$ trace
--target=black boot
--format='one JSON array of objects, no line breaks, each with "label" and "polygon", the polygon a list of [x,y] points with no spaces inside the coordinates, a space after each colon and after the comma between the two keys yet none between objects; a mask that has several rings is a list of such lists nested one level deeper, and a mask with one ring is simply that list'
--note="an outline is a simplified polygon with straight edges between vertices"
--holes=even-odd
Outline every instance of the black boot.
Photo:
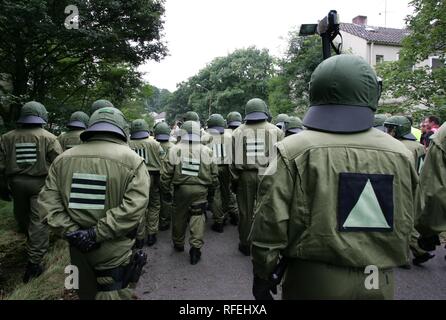
[{"label": "black boot", "polygon": [[238,246],[239,251],[245,255],[246,256],[250,256],[250,249],[249,245],[245,245],[239,244],[239,248]]},{"label": "black boot", "polygon": [[180,245],[174,244],[174,247],[175,251],[180,252],[184,252],[184,245]]},{"label": "black boot", "polygon": [[25,273],[23,279],[23,283],[28,283],[32,278],[36,278],[42,274],[43,273],[43,269],[41,265],[28,262],[26,268]]},{"label": "black boot", "polygon": [[132,249],[142,249],[144,245],[144,239],[135,239],[135,241],[134,245]]},{"label": "black boot", "polygon": [[416,257],[412,260],[413,264],[419,266],[423,263],[426,262],[431,259],[435,257],[435,255],[431,254],[428,252],[427,252],[422,255],[417,257]]},{"label": "black boot", "polygon": [[224,232],[223,228],[224,228],[223,224],[221,223],[214,222],[214,223],[211,227],[212,230],[219,233],[223,233]]},{"label": "black boot", "polygon": [[152,235],[149,234],[147,238],[147,245],[149,246],[153,246],[157,241],[156,234],[152,234]]},{"label": "black boot", "polygon": [[189,254],[190,254],[190,263],[193,265],[197,264],[201,257],[201,252],[199,248],[191,247]]},{"label": "black boot", "polygon": [[238,216],[239,215],[234,214],[230,214],[230,224],[235,225],[233,226],[237,226],[239,221]]}]

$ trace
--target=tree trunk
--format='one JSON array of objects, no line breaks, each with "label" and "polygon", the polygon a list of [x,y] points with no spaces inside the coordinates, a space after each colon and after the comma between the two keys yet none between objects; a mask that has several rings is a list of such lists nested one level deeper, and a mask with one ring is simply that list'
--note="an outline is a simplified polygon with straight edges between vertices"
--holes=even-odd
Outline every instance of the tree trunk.
[{"label": "tree trunk", "polygon": [[8,122],[15,122],[19,118],[21,107],[23,104],[25,96],[27,92],[28,72],[26,65],[24,52],[24,48],[21,42],[17,41],[15,44],[15,57],[14,72],[12,75],[12,80],[13,88],[12,93],[17,100],[13,103],[11,105],[9,113]]}]

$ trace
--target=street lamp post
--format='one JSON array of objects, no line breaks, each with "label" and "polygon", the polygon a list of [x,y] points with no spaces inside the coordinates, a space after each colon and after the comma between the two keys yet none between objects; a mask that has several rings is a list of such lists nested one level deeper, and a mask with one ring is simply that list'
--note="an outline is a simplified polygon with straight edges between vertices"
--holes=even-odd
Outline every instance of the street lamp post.
[{"label": "street lamp post", "polygon": [[210,90],[202,85],[197,83],[196,86],[204,89],[208,92],[209,96],[209,100],[208,113],[208,117],[210,117],[211,113],[212,94],[211,90]]}]

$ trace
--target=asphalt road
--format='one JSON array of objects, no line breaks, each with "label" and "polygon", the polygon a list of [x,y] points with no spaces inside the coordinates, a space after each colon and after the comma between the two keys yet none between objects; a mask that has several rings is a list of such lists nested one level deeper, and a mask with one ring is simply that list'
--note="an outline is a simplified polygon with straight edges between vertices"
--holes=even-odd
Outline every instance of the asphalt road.
[{"label": "asphalt road", "polygon": [[[141,299],[154,300],[217,300],[221,299],[230,300],[249,300],[253,299],[251,292],[252,280],[252,266],[250,258],[242,255],[238,250],[238,236],[237,227],[227,225],[223,234],[216,233],[209,229],[212,221],[208,220],[205,235],[205,243],[202,249],[202,258],[197,265],[190,265],[188,252],[189,248],[187,242],[183,253],[179,253],[173,250],[169,231],[159,232],[158,241],[153,247],[145,247],[148,257],[148,262],[136,289],[136,293]],[[446,251],[442,247],[437,249],[436,257],[428,262],[422,267],[412,266],[411,270],[395,269],[395,299],[446,299]]]}]

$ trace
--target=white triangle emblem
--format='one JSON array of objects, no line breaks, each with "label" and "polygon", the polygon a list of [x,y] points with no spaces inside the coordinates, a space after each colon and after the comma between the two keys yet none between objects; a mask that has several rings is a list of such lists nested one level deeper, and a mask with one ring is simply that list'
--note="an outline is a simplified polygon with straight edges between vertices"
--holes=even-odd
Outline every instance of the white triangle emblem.
[{"label": "white triangle emblem", "polygon": [[388,229],[392,228],[388,224],[383,213],[369,178],[356,204],[353,208],[345,221],[343,225],[344,228],[383,228]]}]

